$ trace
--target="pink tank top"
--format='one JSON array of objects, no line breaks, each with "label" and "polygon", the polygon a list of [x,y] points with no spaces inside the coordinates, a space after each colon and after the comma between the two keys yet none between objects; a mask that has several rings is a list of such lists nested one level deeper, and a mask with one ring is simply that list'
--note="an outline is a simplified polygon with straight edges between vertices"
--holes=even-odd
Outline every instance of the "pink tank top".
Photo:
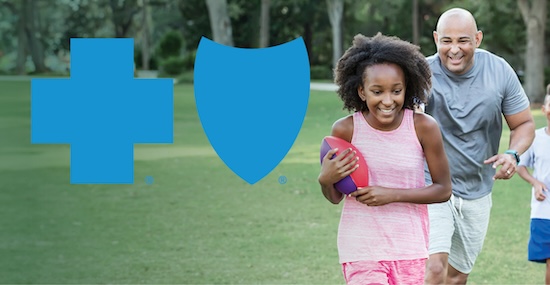
[{"label": "pink tank top", "polygon": [[[407,203],[392,203],[382,206],[370,206],[357,202],[354,197],[345,197],[338,233],[338,247],[340,263],[359,261],[379,261],[406,260],[428,258],[428,220],[427,205]],[[360,111],[353,114],[354,128],[352,142],[361,152],[366,159],[369,170],[369,184],[395,188],[419,188],[425,186],[424,173],[424,153],[416,134],[413,118],[413,111],[404,108],[404,115],[401,124],[397,129],[390,131],[382,131],[371,128]]]}]

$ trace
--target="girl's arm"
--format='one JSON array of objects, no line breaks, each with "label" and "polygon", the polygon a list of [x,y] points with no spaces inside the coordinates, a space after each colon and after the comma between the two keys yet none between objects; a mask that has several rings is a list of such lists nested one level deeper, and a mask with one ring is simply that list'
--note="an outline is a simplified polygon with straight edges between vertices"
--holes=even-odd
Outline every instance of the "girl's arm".
[{"label": "girl's arm", "polygon": [[425,204],[430,203],[435,203],[447,201],[450,197],[452,193],[452,189],[449,166],[446,154],[444,150],[441,132],[437,123],[434,118],[424,113],[415,113],[414,117],[416,132],[419,140],[423,148],[426,160],[432,179],[432,184],[412,191],[403,191],[400,198],[401,202],[408,202]]},{"label": "girl's arm", "polygon": [[[323,194],[327,200],[334,204],[338,204],[343,198],[343,194],[334,188],[334,183],[351,174],[358,166],[358,158],[355,154],[351,155],[348,155],[351,149],[347,149],[333,159],[329,159],[337,152],[333,149],[328,151],[323,159],[320,173],[318,178]],[[337,137],[338,137],[350,142],[353,134],[353,120],[352,116],[348,116],[336,121],[333,125],[331,135]]]}]

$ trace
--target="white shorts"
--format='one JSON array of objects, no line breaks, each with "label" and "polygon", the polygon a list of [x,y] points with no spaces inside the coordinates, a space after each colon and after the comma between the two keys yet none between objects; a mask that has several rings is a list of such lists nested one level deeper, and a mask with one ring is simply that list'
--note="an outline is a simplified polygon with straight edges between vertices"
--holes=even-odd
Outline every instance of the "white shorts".
[{"label": "white shorts", "polygon": [[442,253],[449,253],[449,264],[458,271],[468,275],[472,270],[477,257],[481,251],[485,237],[487,232],[492,204],[491,193],[485,196],[474,200],[465,200],[459,197],[452,195],[450,200],[444,203],[428,204],[430,226],[429,243],[429,254]]}]

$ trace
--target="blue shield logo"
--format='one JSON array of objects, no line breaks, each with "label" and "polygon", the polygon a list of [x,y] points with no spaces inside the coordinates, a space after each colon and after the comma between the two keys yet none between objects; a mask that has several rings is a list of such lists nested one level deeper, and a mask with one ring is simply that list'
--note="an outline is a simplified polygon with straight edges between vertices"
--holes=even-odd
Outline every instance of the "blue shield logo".
[{"label": "blue shield logo", "polygon": [[257,49],[234,48],[221,45],[203,37],[199,44],[194,65],[194,87],[196,104],[201,123],[206,135],[217,154],[230,169],[249,184],[254,184],[272,171],[281,161],[291,148],[301,128],[307,109],[310,87],[310,75],[308,54],[302,37],[278,46]]}]

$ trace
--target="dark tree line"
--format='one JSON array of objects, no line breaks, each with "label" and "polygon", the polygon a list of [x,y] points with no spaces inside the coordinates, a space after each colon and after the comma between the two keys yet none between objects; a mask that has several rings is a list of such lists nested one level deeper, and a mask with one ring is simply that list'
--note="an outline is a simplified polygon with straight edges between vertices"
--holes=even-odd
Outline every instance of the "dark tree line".
[{"label": "dark tree line", "polygon": [[335,61],[350,44],[354,34],[361,33],[368,36],[381,32],[388,35],[394,35],[419,45],[425,55],[433,54],[435,50],[432,35],[438,17],[442,11],[452,7],[462,7],[472,11],[478,22],[478,27],[485,33],[482,47],[504,57],[516,70],[523,73],[522,78],[526,91],[533,101],[540,101],[544,93],[544,86],[550,81],[550,68],[545,68],[548,62],[547,33],[548,17],[546,0],[344,0],[98,0],[0,0],[0,68],[4,72],[20,74],[49,72],[50,67],[45,59],[54,55],[65,54],[70,50],[70,37],[130,37],[135,38],[138,68],[156,68],[149,63],[156,61],[159,43],[168,32],[177,30],[182,39],[181,55],[193,55],[201,36],[205,36],[227,45],[246,48],[266,47],[281,44],[301,36],[307,45],[313,77],[331,78],[331,69]]}]

